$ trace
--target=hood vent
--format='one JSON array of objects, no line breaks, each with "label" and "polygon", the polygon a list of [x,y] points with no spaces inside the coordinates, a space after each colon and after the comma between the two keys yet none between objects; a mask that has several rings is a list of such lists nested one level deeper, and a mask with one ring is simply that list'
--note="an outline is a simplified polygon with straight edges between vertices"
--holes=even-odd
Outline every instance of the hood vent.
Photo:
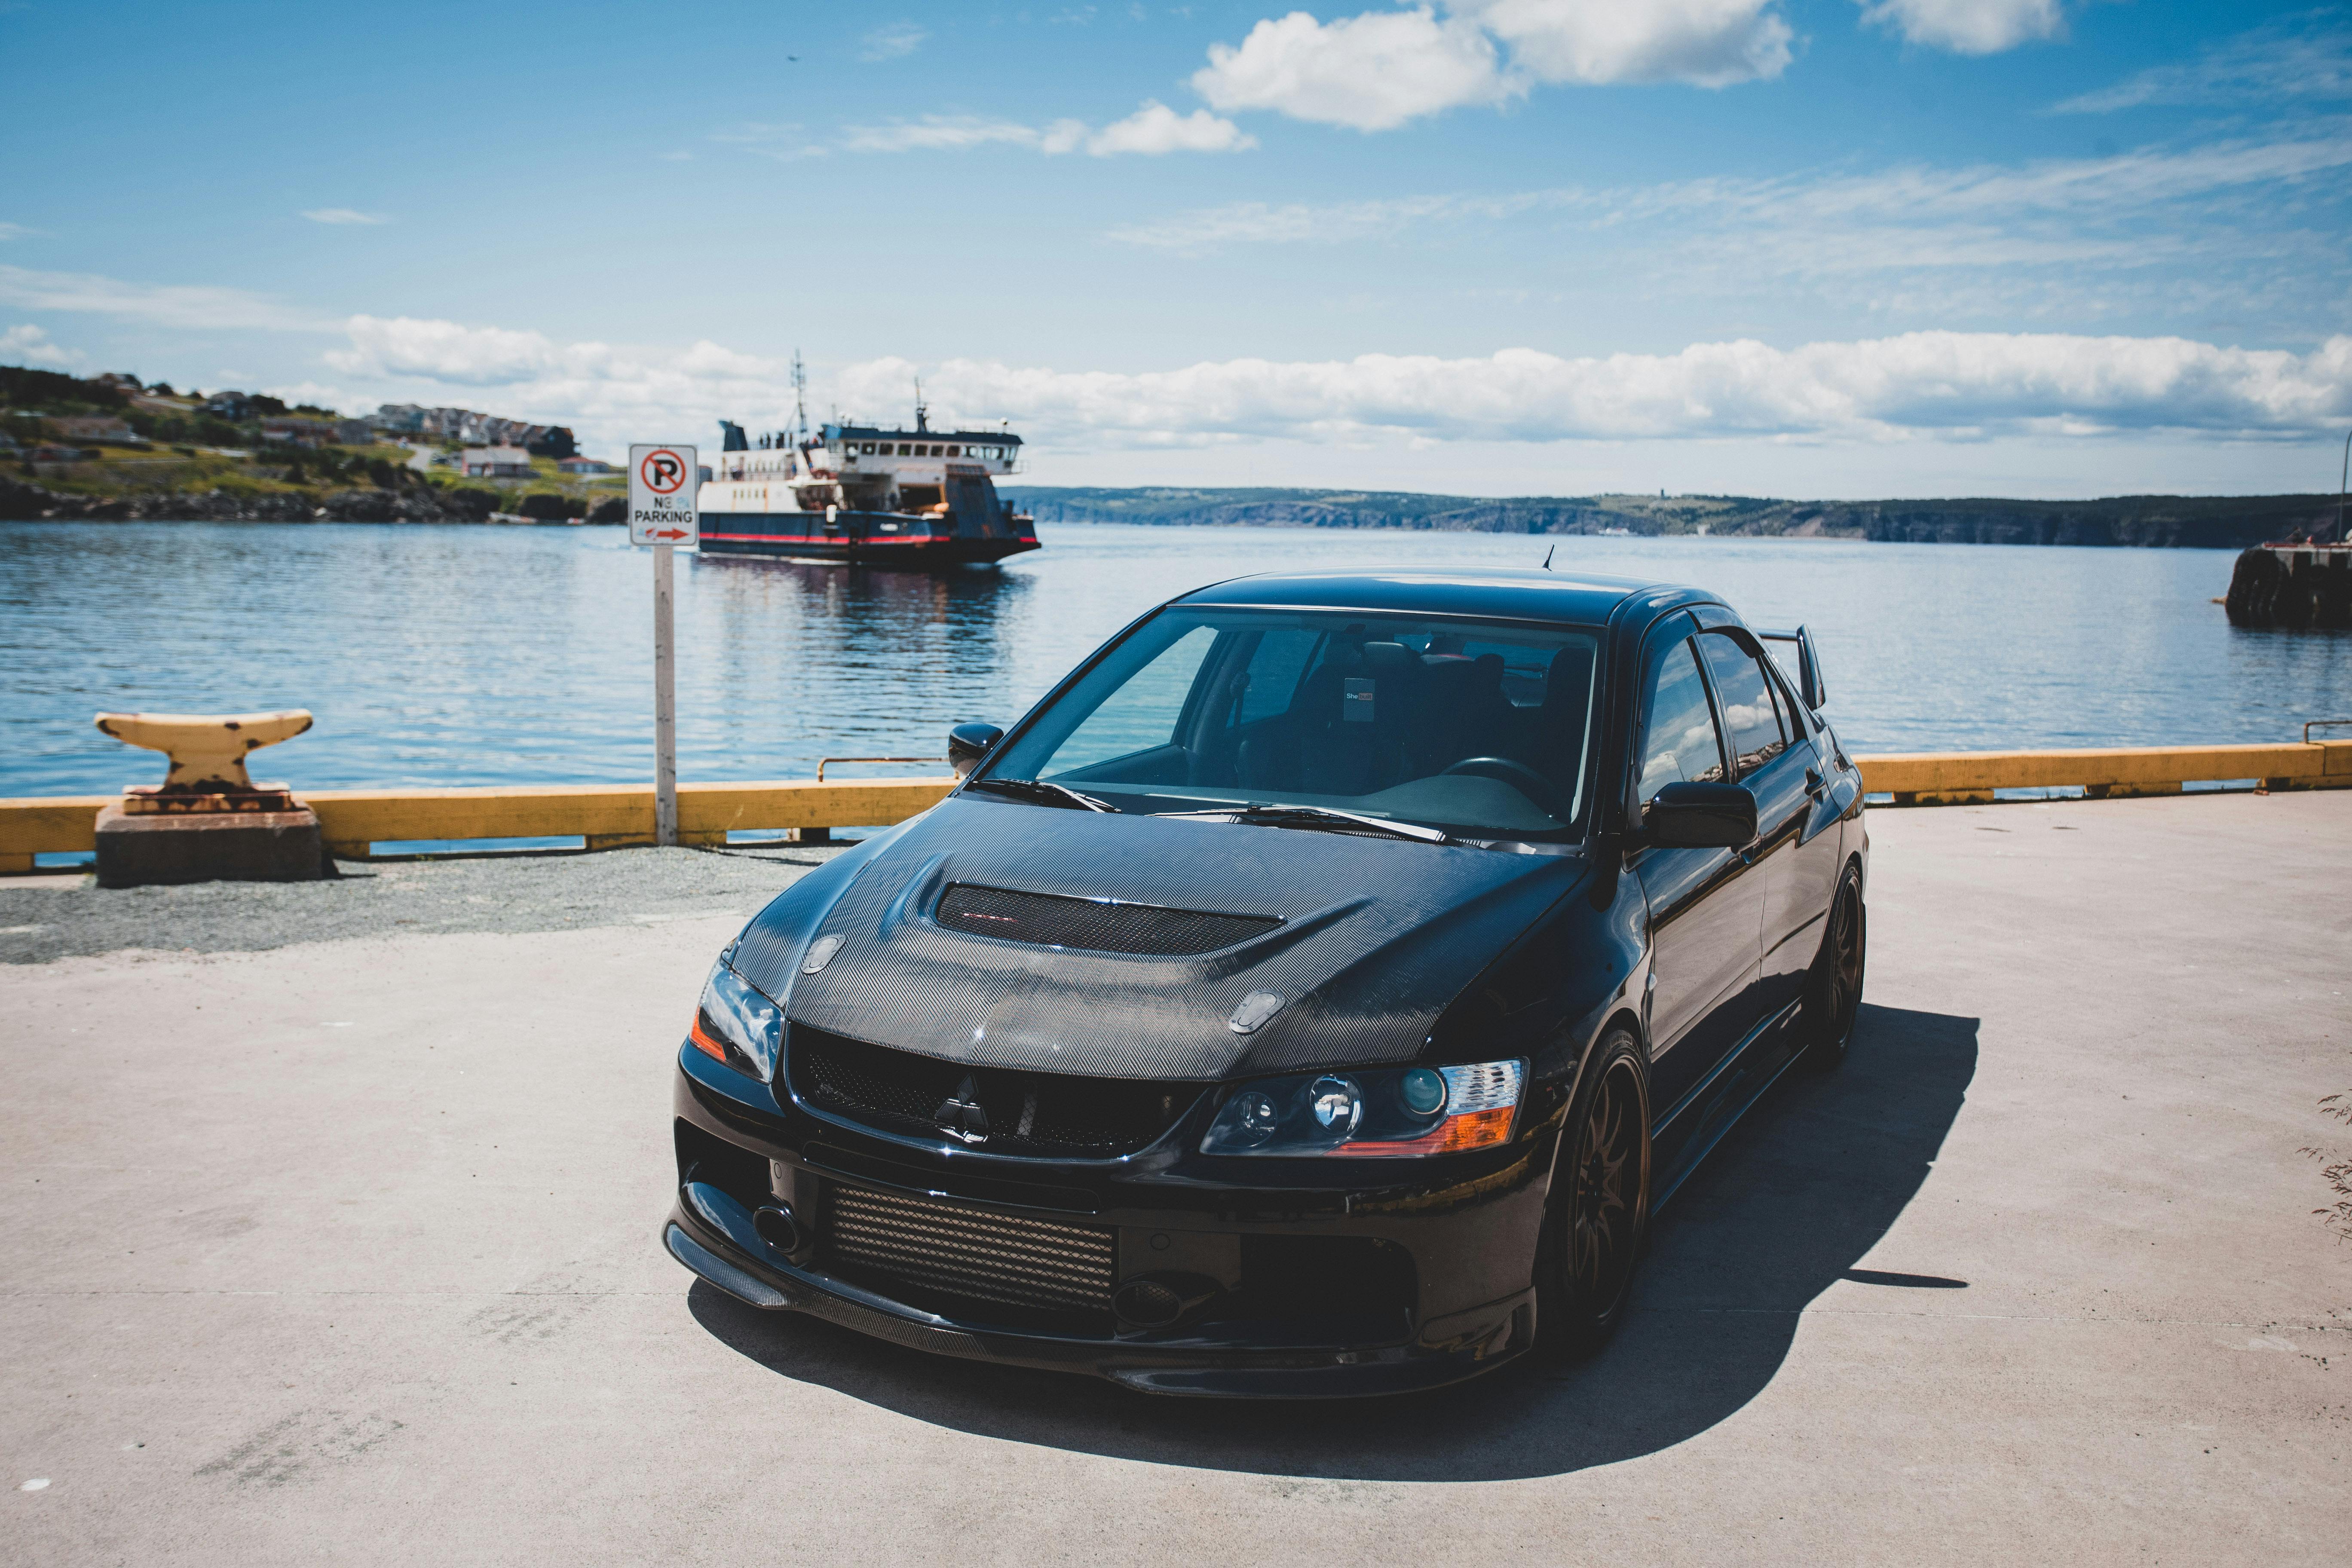
[{"label": "hood vent", "polygon": [[1177,910],[1148,905],[1040,894],[961,883],[950,885],[937,907],[936,922],[947,929],[1015,942],[1131,955],[1165,956],[1195,955],[1228,947],[1282,925],[1279,919]]}]

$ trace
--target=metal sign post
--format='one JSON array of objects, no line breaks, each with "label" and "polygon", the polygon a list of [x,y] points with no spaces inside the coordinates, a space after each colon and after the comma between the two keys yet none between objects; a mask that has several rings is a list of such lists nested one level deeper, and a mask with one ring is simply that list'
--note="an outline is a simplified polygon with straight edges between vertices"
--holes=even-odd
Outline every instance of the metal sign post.
[{"label": "metal sign post", "polygon": [[698,468],[695,446],[638,444],[631,446],[628,520],[631,544],[651,546],[654,552],[655,637],[656,844],[673,847],[677,842],[675,689],[673,550],[676,546],[698,544]]}]

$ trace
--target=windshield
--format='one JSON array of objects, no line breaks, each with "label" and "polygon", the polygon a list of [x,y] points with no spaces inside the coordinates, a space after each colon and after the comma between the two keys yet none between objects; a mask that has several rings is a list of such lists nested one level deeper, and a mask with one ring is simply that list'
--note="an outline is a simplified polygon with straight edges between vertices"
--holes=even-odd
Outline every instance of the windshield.
[{"label": "windshield", "polygon": [[987,763],[982,777],[1041,780],[1082,791],[1126,812],[1171,813],[1255,804],[1313,805],[1432,826],[1473,838],[1557,838],[1577,827],[1584,812],[1597,639],[1590,630],[1349,612],[1177,608],[1162,612],[1128,637]]}]

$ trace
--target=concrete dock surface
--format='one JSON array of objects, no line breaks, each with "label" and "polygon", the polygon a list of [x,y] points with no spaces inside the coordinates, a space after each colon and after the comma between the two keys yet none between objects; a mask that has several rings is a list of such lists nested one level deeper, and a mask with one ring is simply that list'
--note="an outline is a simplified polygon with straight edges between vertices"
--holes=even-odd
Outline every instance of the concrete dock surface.
[{"label": "concrete dock surface", "polygon": [[0,889],[0,1046],[7,1074],[0,1133],[0,1560],[12,1563],[2344,1563],[2352,1522],[2352,792],[1874,812],[1870,966],[1861,1037],[1843,1072],[1787,1079],[1662,1216],[1626,1331],[1592,1363],[1517,1367],[1465,1387],[1398,1402],[1283,1407],[1158,1401],[1089,1381],[937,1359],[737,1304],[686,1275],[657,1245],[672,1182],[670,1066],[703,974],[735,925],[814,856],[737,861],[678,851],[417,868],[392,881],[140,896],[63,884]]}]

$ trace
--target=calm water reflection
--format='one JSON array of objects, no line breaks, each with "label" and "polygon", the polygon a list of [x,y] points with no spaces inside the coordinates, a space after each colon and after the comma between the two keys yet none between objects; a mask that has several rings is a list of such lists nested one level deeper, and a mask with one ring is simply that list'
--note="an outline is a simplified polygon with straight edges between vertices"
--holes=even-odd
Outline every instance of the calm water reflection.
[{"label": "calm water reflection", "polygon": [[[344,525],[0,523],[0,795],[110,791],[158,771],[90,727],[100,709],[210,711],[303,705],[319,714],[317,730],[264,758],[261,771],[310,787],[645,779],[650,773],[649,563],[614,531]],[[1841,731],[1863,751],[2291,739],[2301,720],[2352,710],[2352,637],[2231,630],[2211,598],[2227,588],[2229,553],[1705,540],[1560,539],[1555,568],[1670,578],[1714,586],[1758,623],[1806,620],[1820,637]],[[1051,529],[1045,550],[998,568],[930,576],[744,562],[679,563],[680,774],[688,779],[805,777],[822,756],[939,753],[946,726],[971,717],[1009,721],[1087,651],[1153,603],[1190,586],[1245,573],[1311,566],[1538,563],[1549,541],[1513,536],[1102,526]]]}]

